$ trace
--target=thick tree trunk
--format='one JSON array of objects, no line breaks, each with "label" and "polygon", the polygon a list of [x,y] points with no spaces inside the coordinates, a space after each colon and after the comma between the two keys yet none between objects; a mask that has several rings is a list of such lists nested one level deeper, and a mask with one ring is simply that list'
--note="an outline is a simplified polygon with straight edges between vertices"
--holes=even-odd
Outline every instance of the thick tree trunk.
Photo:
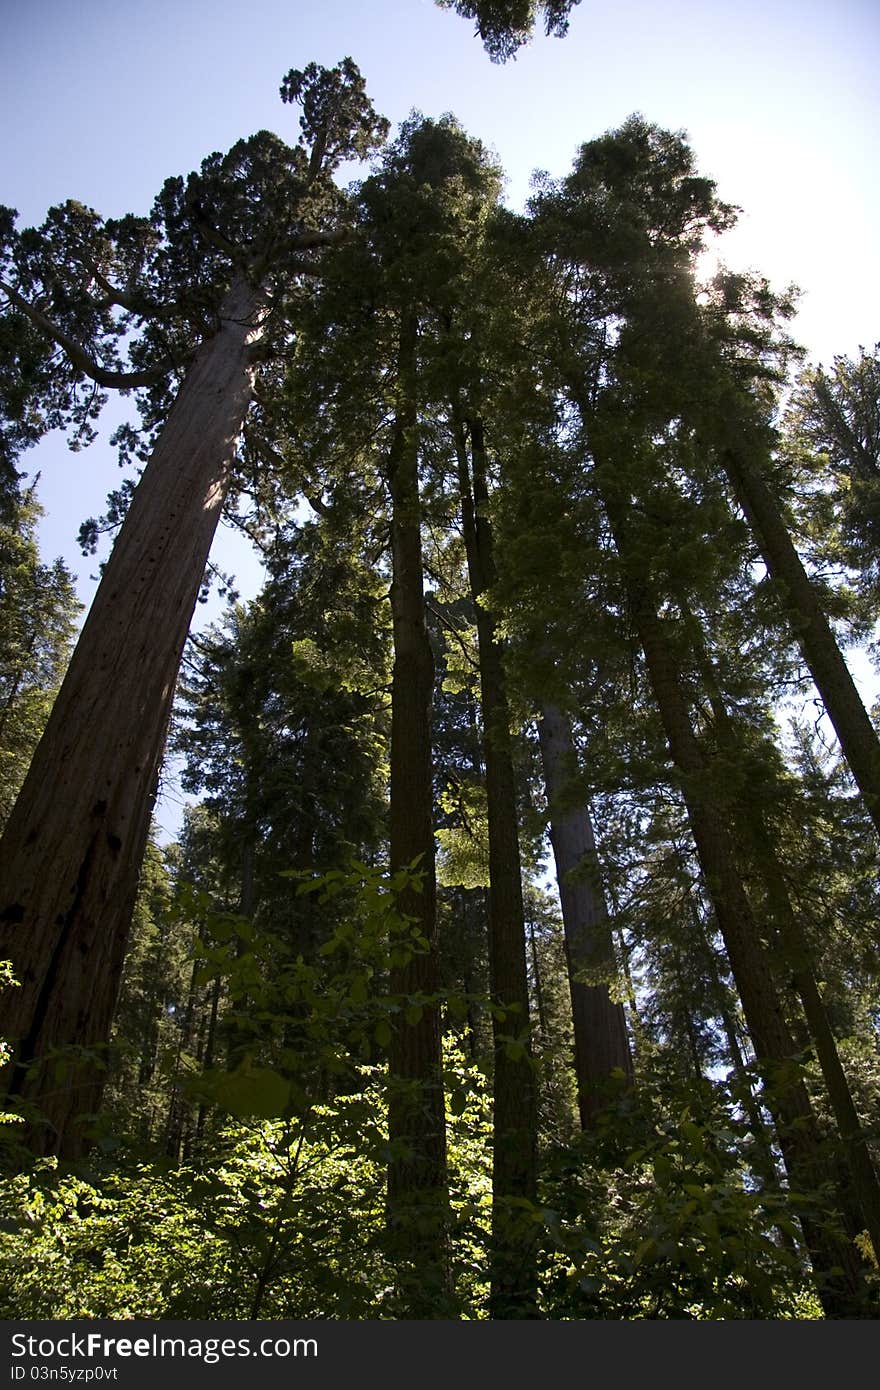
[{"label": "thick tree trunk", "polygon": [[600,881],[598,856],[588,807],[584,803],[572,804],[568,786],[576,768],[576,753],[569,719],[556,707],[544,704],[538,730],[545,785],[550,814],[550,831],[563,919],[574,1032],[576,1077],[581,1125],[585,1129],[592,1127],[597,1112],[608,1098],[609,1081],[616,1070],[632,1084],[633,1067],[622,1004],[611,1000],[608,981],[616,974],[612,933]]},{"label": "thick tree trunk", "polygon": [[516,792],[505,675],[494,618],[481,601],[495,579],[492,530],[488,515],[487,471],[482,421],[470,421],[471,467],[460,417],[456,435],[463,527],[470,588],[475,605],[478,637],[489,843],[489,954],[494,1046],[493,1215],[490,1310],[493,1318],[526,1318],[536,1316],[536,1271],[533,1223],[521,1203],[535,1201],[537,1168],[536,1142],[537,1102],[530,1039],[530,1013]]},{"label": "thick tree trunk", "polygon": [[793,544],[777,502],[757,466],[745,449],[727,449],[723,456],[733,491],[755,534],[768,572],[784,591],[796,637],[853,776],[875,825],[880,833],[880,740],[864,707],[814,587],[807,574]]},{"label": "thick tree trunk", "polygon": [[[644,652],[648,673],[675,766],[699,858],[743,1008],[790,1181],[799,1193],[816,1194],[830,1176],[821,1152],[822,1141],[803,1081],[792,1070],[798,1050],[787,1024],[774,980],[773,962],[763,943],[740,876],[729,825],[729,809],[719,795],[691,723],[671,644],[646,581],[644,558],[630,548],[626,504],[615,479],[600,475],[602,496],[621,566],[631,616]],[[855,1250],[812,1216],[802,1212],[801,1221],[826,1316],[837,1318],[865,1316],[864,1290]]]},{"label": "thick tree trunk", "polygon": [[[399,1258],[413,1261],[413,1275],[405,1291],[408,1317],[433,1318],[449,1315],[448,1187],[438,979],[431,722],[435,665],[426,627],[421,532],[415,368],[416,320],[408,315],[401,326],[399,365],[400,398],[388,464],[393,574],[391,601],[394,651],[390,767],[390,856],[392,873],[415,866],[419,881],[403,888],[396,905],[406,924],[399,946],[407,958],[391,966],[390,993],[403,997],[403,1007],[393,1027],[390,1051],[389,1132],[392,1149],[388,1180],[390,1230]],[[405,1017],[410,1004],[419,1012],[410,1022]],[[428,946],[409,945],[414,933]]]},{"label": "thick tree trunk", "polygon": [[30,1130],[35,1151],[73,1156],[84,1142],[75,1117],[95,1110],[102,1089],[100,1064],[66,1059],[63,1082],[49,1054],[62,1047],[102,1048],[107,1044],[149,821],[149,812],[167,728],[181,654],[228,484],[238,436],[251,393],[249,346],[259,335],[258,294],[240,278],[223,302],[220,331],[203,344],[189,370],[133,499],[0,847],[0,958],[9,958],[22,987],[4,991],[4,1026],[16,1049],[6,1075],[7,1090],[36,1105],[44,1121]]}]

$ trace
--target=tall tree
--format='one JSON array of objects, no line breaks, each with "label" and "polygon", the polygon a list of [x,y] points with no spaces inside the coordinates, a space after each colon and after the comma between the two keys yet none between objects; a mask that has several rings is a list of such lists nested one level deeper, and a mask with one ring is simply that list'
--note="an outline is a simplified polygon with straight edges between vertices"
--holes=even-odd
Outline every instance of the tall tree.
[{"label": "tall tree", "polygon": [[[620,132],[583,147],[570,180],[536,200],[535,212],[544,225],[561,282],[556,300],[563,313],[554,317],[556,367],[583,432],[590,480],[600,501],[619,559],[628,612],[642,649],[703,870],[776,1118],[780,1139],[792,1179],[817,1192],[824,1178],[820,1138],[803,1083],[786,1072],[796,1049],[739,870],[724,796],[692,722],[680,674],[681,640],[665,606],[664,573],[670,558],[653,521],[654,479],[659,475],[664,432],[673,437],[692,419],[691,390],[713,378],[684,327],[695,322],[690,259],[705,228],[726,224],[730,211],[716,201],[711,183],[696,176],[691,155],[681,139],[632,118]],[[805,1229],[829,1308],[837,1317],[862,1304],[854,1251],[805,1215]]]},{"label": "tall tree", "polygon": [[[302,274],[315,274],[314,249],[338,238],[340,199],[331,178],[342,159],[367,153],[385,134],[386,123],[374,115],[355,65],[347,60],[333,71],[311,67],[287,74],[281,95],[302,105],[300,146],[292,148],[265,132],[204,163],[200,174],[167,183],[150,222],[127,219],[109,226],[72,203],[50,215],[42,234],[26,233],[3,250],[9,269],[2,283],[11,314],[24,317],[61,351],[73,399],[85,378],[101,387],[150,387],[165,382],[170,366],[191,360],[134,495],[48,725],[4,836],[0,905],[0,953],[9,956],[22,985],[8,995],[8,1026],[16,1047],[5,1078],[9,1092],[36,1104],[45,1118],[32,1137],[37,1150],[75,1152],[80,1143],[70,1126],[77,1113],[92,1111],[100,1086],[86,1067],[63,1090],[51,1084],[44,1059],[54,1047],[101,1045],[108,1035],[177,670],[214,532],[234,468],[238,437],[251,398],[255,343],[263,336],[265,351],[283,345],[291,293]],[[130,353],[134,371],[116,369],[118,339],[138,320],[146,326]],[[165,414],[162,397],[151,405],[155,422]],[[54,308],[54,318],[38,307],[43,294]]]},{"label": "tall tree", "polygon": [[489,953],[495,1047],[493,1091],[493,1224],[492,1315],[497,1318],[534,1317],[535,1278],[534,1238],[527,1204],[535,1200],[537,1178],[535,1082],[531,1059],[530,1014],[517,802],[507,684],[496,617],[487,604],[495,578],[494,540],[489,514],[488,465],[483,422],[477,414],[466,420],[458,416],[457,447],[463,530],[471,594],[476,609],[487,804],[489,871]]}]

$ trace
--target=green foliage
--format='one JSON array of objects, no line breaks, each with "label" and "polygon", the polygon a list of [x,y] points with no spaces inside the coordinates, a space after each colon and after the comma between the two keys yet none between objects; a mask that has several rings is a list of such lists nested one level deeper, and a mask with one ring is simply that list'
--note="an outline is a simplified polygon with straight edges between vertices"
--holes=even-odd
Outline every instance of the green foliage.
[{"label": "green foliage", "polygon": [[65,671],[80,606],[76,599],[72,577],[61,560],[48,567],[40,562],[35,534],[41,509],[32,489],[17,498],[11,518],[0,520],[0,829],[5,824],[50,711],[55,693]]},{"label": "green foliage", "polygon": [[549,1316],[573,1318],[661,1319],[814,1318],[823,1316],[797,1256],[780,1240],[779,1228],[794,1236],[790,1207],[783,1195],[760,1190],[743,1166],[741,1146],[745,1133],[725,1085],[703,1083],[689,1090],[680,1086],[652,1091],[645,1085],[602,1114],[597,1131],[554,1157],[545,1190],[548,1266],[546,1293]]},{"label": "green foliage", "polygon": [[440,797],[440,807],[447,817],[456,817],[453,822],[437,829],[436,836],[440,851],[437,868],[438,884],[445,887],[461,886],[466,889],[489,886],[488,827],[485,790],[480,784],[461,782],[454,793],[449,790]]},{"label": "green foliage", "polygon": [[570,11],[581,0],[435,0],[442,8],[450,8],[463,17],[476,20],[476,32],[493,62],[504,62],[530,41],[539,16],[543,19],[546,34],[562,37],[567,33]]},{"label": "green foliage", "polygon": [[[179,1168],[116,1156],[112,1164],[99,1158],[81,1174],[63,1173],[52,1160],[6,1181],[0,1189],[0,1315],[7,1317],[212,1318],[394,1318],[394,1272],[384,1248],[384,1192],[387,1136],[381,1071],[360,1069],[357,1090],[312,1108],[298,1119],[228,1124],[218,1137],[216,1153],[196,1166]],[[468,1316],[478,1316],[484,1292],[484,1249],[490,1185],[487,1151],[486,1095],[479,1077],[450,1054],[450,1085],[457,1102],[450,1120],[454,1261]]]}]

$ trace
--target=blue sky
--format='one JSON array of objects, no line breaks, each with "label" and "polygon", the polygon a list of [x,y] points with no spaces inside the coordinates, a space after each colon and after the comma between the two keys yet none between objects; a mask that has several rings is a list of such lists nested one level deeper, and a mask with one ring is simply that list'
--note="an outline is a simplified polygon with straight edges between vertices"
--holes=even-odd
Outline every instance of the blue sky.
[{"label": "blue sky", "polygon": [[[744,209],[740,227],[725,239],[722,255],[730,265],[759,268],[779,285],[797,282],[805,293],[795,332],[817,361],[880,339],[880,285],[877,274],[879,202],[876,143],[880,122],[880,6],[862,0],[615,0],[584,0],[572,13],[570,33],[563,41],[541,37],[506,66],[491,65],[467,22],[425,0],[134,0],[0,0],[4,49],[0,67],[0,201],[18,208],[23,223],[39,222],[51,204],[73,196],[107,216],[146,211],[166,176],[189,172],[207,154],[263,127],[295,139],[295,116],[277,97],[286,70],[313,60],[330,65],[349,53],[359,64],[376,107],[396,124],[415,107],[432,116],[452,110],[470,132],[494,148],[508,176],[507,199],[521,207],[534,168],[565,174],[578,144],[620,123],[631,111],[689,134],[703,171],[717,180],[721,195]],[[107,489],[120,481],[111,452],[99,443],[77,456],[51,438],[25,460],[29,473],[41,470],[40,495],[47,512],[40,540],[46,560],[61,553],[77,573],[83,599],[92,593],[95,561],[82,561],[74,541],[80,520],[100,512]],[[253,585],[257,573],[221,534],[221,563]]]}]

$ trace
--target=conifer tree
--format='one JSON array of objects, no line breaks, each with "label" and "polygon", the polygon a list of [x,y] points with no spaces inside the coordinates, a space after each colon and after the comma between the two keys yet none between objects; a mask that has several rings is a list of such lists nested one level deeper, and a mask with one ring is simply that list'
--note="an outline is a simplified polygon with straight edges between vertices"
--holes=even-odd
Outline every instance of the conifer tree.
[{"label": "conifer tree", "polygon": [[[43,333],[49,354],[61,349],[60,377],[69,386],[68,418],[87,423],[94,411],[94,387],[156,389],[147,406],[148,420],[162,424],[4,837],[0,906],[0,954],[11,959],[21,985],[4,997],[14,1052],[5,1074],[8,1092],[38,1106],[44,1118],[32,1135],[36,1150],[74,1152],[83,1144],[71,1127],[75,1115],[93,1110],[100,1089],[93,1069],[86,1068],[62,1090],[52,1084],[44,1059],[58,1046],[103,1047],[108,1035],[180,656],[215,529],[233,472],[239,432],[251,397],[256,340],[267,353],[283,344],[291,301],[302,276],[316,273],[315,249],[339,239],[341,199],[331,175],[345,157],[367,154],[387,128],[371,109],[355,64],[347,60],[333,71],[310,67],[287,75],[281,95],[302,106],[300,145],[293,149],[266,131],[204,162],[200,174],[167,182],[151,219],[125,218],[109,225],[74,202],[51,211],[42,230],[14,235],[10,218],[4,227],[2,287],[10,316]],[[119,367],[119,343],[136,323],[144,328],[129,350],[130,371]],[[169,411],[168,378],[180,370],[185,373]]]},{"label": "conifer tree", "polygon": [[35,532],[41,509],[32,488],[17,497],[8,520],[0,520],[0,724],[0,829],[5,824],[47,719],[69,655],[78,608],[71,576],[62,560],[48,566],[40,562]]}]

